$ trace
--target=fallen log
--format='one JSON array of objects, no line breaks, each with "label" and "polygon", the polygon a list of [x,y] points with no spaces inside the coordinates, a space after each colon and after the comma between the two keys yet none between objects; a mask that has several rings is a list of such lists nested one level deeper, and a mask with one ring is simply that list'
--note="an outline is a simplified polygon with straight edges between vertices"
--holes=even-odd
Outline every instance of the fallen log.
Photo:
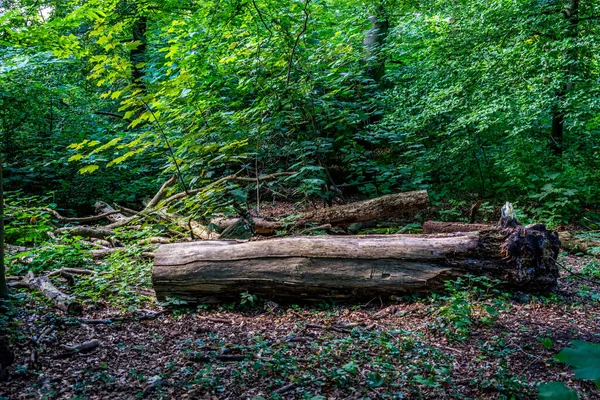
[{"label": "fallen log", "polygon": [[82,304],[72,297],[63,293],[55,287],[47,276],[35,277],[33,273],[29,272],[22,280],[15,282],[11,282],[10,286],[20,288],[22,287],[39,291],[54,304],[55,307],[69,314],[80,315],[83,310]]},{"label": "fallen log", "polygon": [[339,301],[391,296],[411,292],[422,292],[441,288],[445,280],[468,274],[485,275],[501,279],[516,289],[547,291],[556,286],[558,271],[555,261],[560,247],[558,236],[540,224],[528,227],[504,223],[500,229],[476,233],[441,234],[437,235],[380,235],[349,237],[335,236],[300,237],[240,243],[223,241],[194,242],[163,245],[157,250],[153,270],[153,284],[158,299],[163,302],[168,296],[192,302],[211,303],[222,301],[239,300],[240,293],[245,292],[262,297],[291,302],[320,300],[327,298]]},{"label": "fallen log", "polygon": [[429,234],[430,233],[446,233],[467,232],[484,231],[497,228],[495,225],[487,224],[475,224],[456,222],[445,222],[431,221],[427,221],[422,225],[423,233]]},{"label": "fallen log", "polygon": [[298,226],[313,222],[320,224],[330,224],[334,226],[345,225],[360,222],[397,216],[402,213],[417,211],[426,208],[429,202],[427,191],[414,191],[389,195],[363,201],[321,209],[305,213],[296,221],[295,225]]},{"label": "fallen log", "polygon": [[[423,233],[444,233],[467,232],[483,231],[497,228],[495,225],[487,224],[471,224],[456,222],[446,222],[428,221],[423,224]],[[600,248],[600,242],[598,241],[582,239],[569,232],[558,232],[562,250],[574,253],[581,253],[593,255],[592,248]]]},{"label": "fallen log", "polygon": [[[389,195],[363,201],[336,206],[303,213],[292,226],[283,222],[271,221],[260,218],[252,218],[242,219],[238,218],[226,219],[219,217],[210,222],[224,230],[222,239],[246,239],[254,234],[269,235],[275,234],[277,230],[300,228],[313,223],[321,225],[341,226],[398,216],[403,213],[416,211],[426,208],[428,204],[428,195],[426,191],[416,191]],[[235,229],[241,233],[232,234],[231,229]]]}]

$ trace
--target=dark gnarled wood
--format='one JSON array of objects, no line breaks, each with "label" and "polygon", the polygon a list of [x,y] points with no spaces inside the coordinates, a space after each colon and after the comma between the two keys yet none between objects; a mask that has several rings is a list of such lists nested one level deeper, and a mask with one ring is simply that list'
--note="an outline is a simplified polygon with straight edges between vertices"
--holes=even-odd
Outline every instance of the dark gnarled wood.
[{"label": "dark gnarled wood", "polygon": [[163,245],[157,250],[153,272],[153,284],[159,300],[176,297],[192,302],[212,302],[238,300],[241,292],[248,292],[262,297],[291,302],[310,301],[328,298],[343,301],[439,289],[445,280],[471,273],[496,277],[517,288],[547,290],[554,286],[558,275],[555,263],[559,247],[556,234],[545,230],[542,224],[530,228],[519,227],[512,232],[489,231],[478,233],[427,235],[393,235],[342,237],[329,236],[301,237],[240,243],[224,241],[208,241]]}]

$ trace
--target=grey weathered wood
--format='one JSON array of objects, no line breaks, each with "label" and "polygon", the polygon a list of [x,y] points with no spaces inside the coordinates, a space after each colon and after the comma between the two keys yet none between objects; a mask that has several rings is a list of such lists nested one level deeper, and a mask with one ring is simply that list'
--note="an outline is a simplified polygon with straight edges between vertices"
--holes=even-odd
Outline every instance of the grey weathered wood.
[{"label": "grey weathered wood", "polygon": [[[545,258],[535,261],[535,265],[522,265],[521,259],[530,259],[523,256],[512,258],[505,247],[506,235],[492,231],[483,233],[424,235],[388,235],[347,237],[333,236],[301,237],[240,243],[225,245],[222,241],[213,245],[210,241],[163,245],[157,250],[153,272],[153,283],[159,301],[173,296],[192,302],[214,302],[226,300],[238,300],[242,291],[268,298],[276,298],[283,301],[297,302],[327,298],[345,300],[432,290],[441,287],[445,280],[470,273],[494,276],[516,285],[546,289],[557,283],[554,259],[558,251],[550,241],[543,242],[551,251],[542,252]],[[553,234],[544,230],[530,235]]]},{"label": "grey weathered wood", "polygon": [[309,222],[313,222],[321,224],[328,223],[332,225],[345,225],[353,223],[393,217],[409,212],[417,211],[426,208],[429,202],[427,191],[414,191],[388,195],[363,201],[350,203],[349,204],[325,208],[305,213],[296,221],[296,225],[302,225]]}]

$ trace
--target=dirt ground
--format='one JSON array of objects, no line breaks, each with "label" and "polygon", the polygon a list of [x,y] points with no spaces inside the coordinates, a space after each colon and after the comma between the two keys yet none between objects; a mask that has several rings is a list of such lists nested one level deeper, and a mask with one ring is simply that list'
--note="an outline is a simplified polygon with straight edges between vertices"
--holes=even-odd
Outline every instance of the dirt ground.
[{"label": "dirt ground", "polygon": [[[573,340],[600,342],[600,285],[577,279],[568,273],[561,278],[560,290],[546,297],[517,293],[501,300],[495,297],[476,296],[467,299],[471,312],[465,321],[464,305],[458,293],[452,300],[441,294],[407,297],[386,305],[375,298],[368,304],[339,306],[330,304],[281,306],[271,302],[263,302],[241,311],[238,304],[209,308],[164,309],[158,306],[135,312],[106,308],[87,314],[80,320],[62,315],[29,295],[17,305],[18,328],[14,333],[16,356],[8,381],[0,383],[0,399],[123,399],[146,398],[181,399],[357,399],[536,398],[539,382],[562,381],[580,393],[580,398],[599,399],[600,392],[591,381],[575,379],[571,368],[554,360],[556,354]],[[88,352],[69,353],[64,346],[80,344],[97,338],[99,345]],[[576,273],[590,260],[569,256],[564,262]],[[489,316],[484,307],[491,304],[498,311]]]}]

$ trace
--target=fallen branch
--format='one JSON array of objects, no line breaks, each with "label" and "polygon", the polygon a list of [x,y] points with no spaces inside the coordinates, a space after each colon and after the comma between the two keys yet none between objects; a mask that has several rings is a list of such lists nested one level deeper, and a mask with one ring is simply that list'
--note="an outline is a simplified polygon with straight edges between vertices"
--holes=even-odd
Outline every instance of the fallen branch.
[{"label": "fallen branch", "polygon": [[326,326],[315,324],[307,324],[305,328],[309,329],[330,330],[335,332],[347,334],[351,333],[351,331],[347,329],[340,328],[335,326]]},{"label": "fallen branch", "polygon": [[[446,222],[428,221],[423,224],[423,229],[424,233],[447,233],[466,232],[483,231],[495,229],[496,225],[486,224],[471,224],[455,222]],[[596,255],[591,253],[591,249],[595,247],[600,247],[600,242],[598,241],[588,240],[582,239],[569,232],[560,232],[558,233],[561,244],[561,249],[570,252]]]},{"label": "fallen branch", "polygon": [[80,303],[71,296],[64,294],[53,285],[47,276],[35,277],[33,273],[29,272],[22,280],[15,282],[11,282],[10,287],[24,287],[33,290],[39,291],[54,304],[55,307],[69,314],[81,314],[83,310],[82,304]]},{"label": "fallen branch", "polygon": [[103,213],[105,214],[110,213],[114,211],[117,211],[117,213],[109,215],[107,218],[112,222],[115,222],[122,219],[126,219],[131,218],[126,216],[120,212],[122,210],[116,210],[107,203],[103,201],[97,201],[94,205],[95,211],[101,214]]},{"label": "fallen branch", "polygon": [[280,172],[267,175],[256,178],[240,177],[238,175],[247,170],[244,168],[234,174],[226,176],[215,181],[201,188],[190,190],[186,192],[181,192],[173,195],[164,200],[161,204],[162,207],[174,201],[185,197],[194,195],[225,182],[229,181],[250,182],[254,183],[259,182],[275,179],[282,176],[290,176],[296,174],[296,172]]},{"label": "fallen branch", "polygon": [[297,383],[292,383],[281,387],[272,392],[273,395],[278,394],[283,394],[295,389],[298,385]]},{"label": "fallen branch", "polygon": [[61,222],[68,223],[86,223],[99,221],[113,215],[121,214],[121,210],[113,210],[108,212],[93,216],[83,217],[74,217],[76,218],[65,217],[61,215],[55,210],[48,208],[44,208],[42,209],[50,213]]},{"label": "fallen branch", "polygon": [[89,325],[93,325],[110,324],[118,322],[137,321],[149,320],[154,319],[168,312],[167,310],[157,312],[139,315],[119,317],[106,318],[102,319],[78,319],[78,322]]},{"label": "fallen branch", "polygon": [[58,232],[64,232],[70,236],[77,236],[93,238],[101,239],[105,239],[110,238],[116,234],[112,231],[107,229],[98,228],[94,228],[86,226],[79,226],[75,227],[70,227],[60,228],[55,231]]},{"label": "fallen branch", "polygon": [[73,285],[75,282],[75,275],[93,275],[96,273],[90,270],[73,268],[63,268],[53,271],[46,275],[48,277],[61,275],[60,276],[67,280],[69,284]]},{"label": "fallen branch", "polygon": [[294,224],[296,226],[305,225],[311,222],[323,224],[340,225],[348,225],[352,223],[367,221],[397,216],[402,213],[417,211],[426,207],[429,201],[428,196],[426,191],[416,191],[389,195],[363,201],[321,209],[303,214]]},{"label": "fallen branch", "polygon": [[67,351],[54,357],[56,358],[64,358],[75,354],[82,353],[88,353],[100,346],[100,341],[96,339],[91,340],[78,345],[72,346],[63,346]]},{"label": "fallen branch", "polygon": [[5,244],[5,249],[8,254],[14,254],[31,251],[34,249],[32,248],[21,246],[13,245],[9,244]]},{"label": "fallen branch", "polygon": [[47,274],[46,276],[49,277],[57,275],[60,275],[64,273],[83,275],[93,275],[97,272],[90,270],[86,269],[72,268],[64,267],[57,270],[55,270]]},{"label": "fallen branch", "polygon": [[96,259],[103,258],[113,253],[114,252],[121,250],[121,248],[106,248],[102,249],[92,250],[91,253],[92,257]]},{"label": "fallen branch", "polygon": [[486,224],[472,224],[456,222],[446,222],[428,221],[423,224],[423,233],[429,234],[434,233],[446,233],[469,232],[484,231],[488,230],[495,229],[496,225]]},{"label": "fallen branch", "polygon": [[164,196],[165,193],[168,188],[174,185],[177,181],[177,177],[178,176],[174,175],[172,177],[163,184],[159,190],[155,195],[148,203],[144,209],[145,210],[149,210],[155,208],[160,201]]}]

